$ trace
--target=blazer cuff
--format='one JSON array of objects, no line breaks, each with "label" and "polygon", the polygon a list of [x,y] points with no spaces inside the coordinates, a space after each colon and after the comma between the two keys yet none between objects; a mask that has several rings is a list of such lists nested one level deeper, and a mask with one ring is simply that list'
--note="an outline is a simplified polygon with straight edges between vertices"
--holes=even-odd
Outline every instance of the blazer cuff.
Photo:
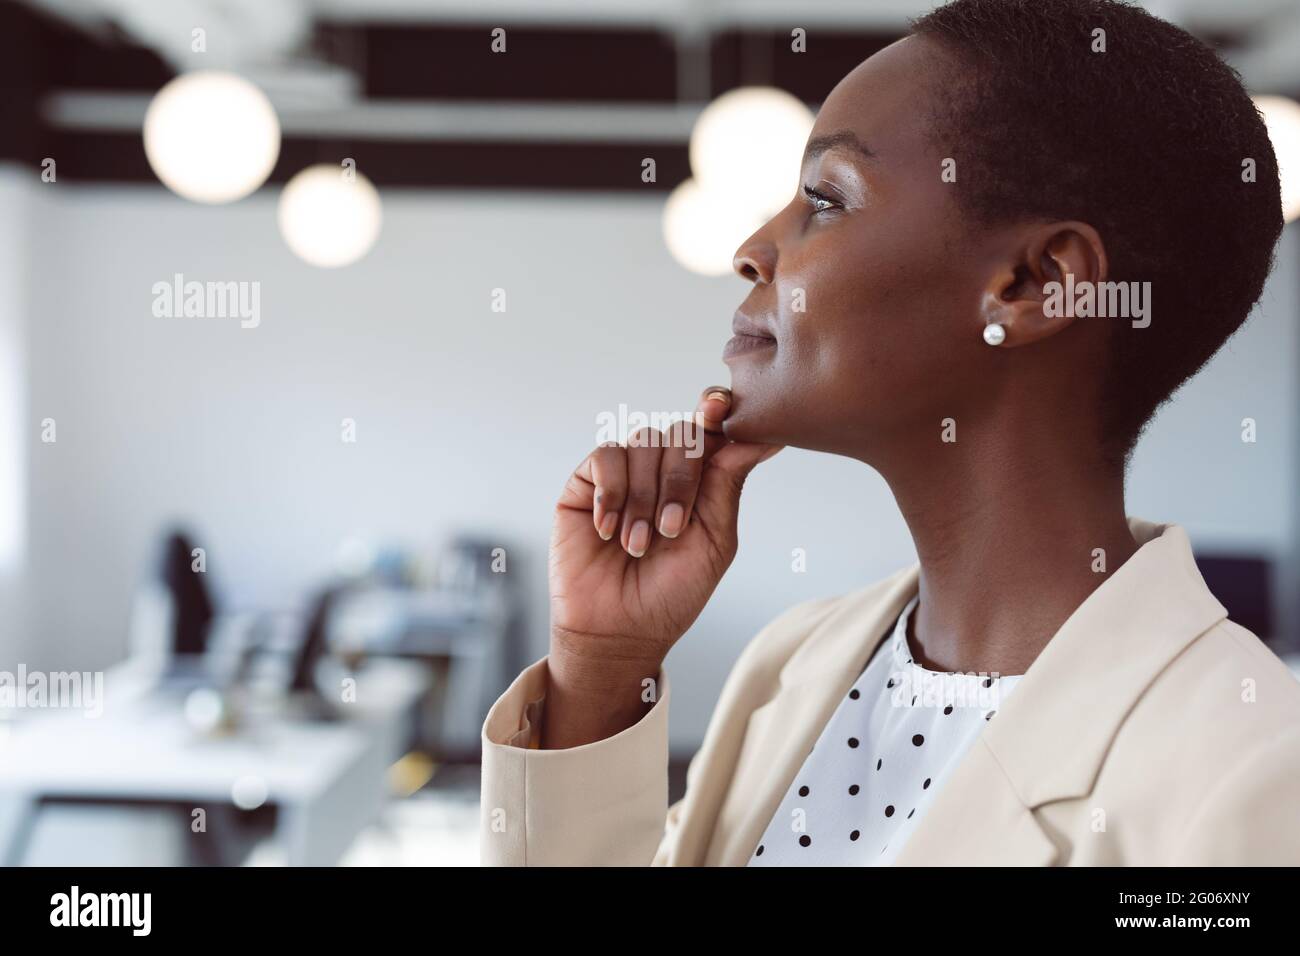
[{"label": "blazer cuff", "polygon": [[538,750],[538,739],[549,681],[546,657],[525,669],[491,708],[482,727],[482,790],[480,844],[482,865],[649,865],[662,838],[667,811],[669,686],[666,672],[661,669],[657,679],[658,700],[637,723],[606,739],[564,750]]}]

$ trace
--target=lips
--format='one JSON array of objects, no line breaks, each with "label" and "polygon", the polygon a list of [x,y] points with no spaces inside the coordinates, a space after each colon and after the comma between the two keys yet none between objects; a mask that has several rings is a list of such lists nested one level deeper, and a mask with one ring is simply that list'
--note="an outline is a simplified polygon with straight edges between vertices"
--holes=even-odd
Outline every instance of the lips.
[{"label": "lips", "polygon": [[734,335],[750,337],[775,341],[775,336],[771,333],[766,325],[738,311],[733,318],[732,329]]},{"label": "lips", "polygon": [[723,360],[727,361],[745,354],[764,351],[776,347],[777,341],[763,324],[738,311],[733,319],[732,327],[734,335],[726,344],[723,354]]}]

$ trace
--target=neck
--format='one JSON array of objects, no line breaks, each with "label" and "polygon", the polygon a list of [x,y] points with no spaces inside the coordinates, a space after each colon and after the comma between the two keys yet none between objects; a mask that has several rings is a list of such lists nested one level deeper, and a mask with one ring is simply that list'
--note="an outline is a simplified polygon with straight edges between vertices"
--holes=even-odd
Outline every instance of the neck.
[{"label": "neck", "polygon": [[966,446],[946,445],[939,454],[907,456],[912,465],[885,474],[913,537],[920,563],[920,602],[912,620],[912,651],[918,663],[935,670],[1022,674],[1075,609],[1137,550],[1125,515],[1122,471],[1106,467],[1097,456],[1081,455],[1079,431],[1056,427],[1046,431],[1047,440],[1026,445],[1023,432],[1010,439],[1011,430],[989,429],[988,435],[962,436]]}]

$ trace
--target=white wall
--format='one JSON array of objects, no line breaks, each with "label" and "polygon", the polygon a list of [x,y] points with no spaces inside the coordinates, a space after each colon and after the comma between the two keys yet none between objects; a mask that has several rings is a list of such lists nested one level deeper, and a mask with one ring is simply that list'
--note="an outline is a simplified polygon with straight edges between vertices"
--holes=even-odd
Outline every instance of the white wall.
[{"label": "white wall", "polygon": [[[738,279],[705,280],[685,273],[668,258],[659,234],[659,198],[387,192],[382,240],[366,261],[331,273],[298,263],[277,237],[271,191],[230,207],[198,208],[155,188],[57,187],[44,189],[30,227],[30,423],[57,418],[57,445],[30,436],[32,618],[25,651],[31,667],[96,667],[122,656],[131,587],[152,554],[161,522],[185,517],[203,534],[211,573],[225,595],[242,606],[291,602],[331,564],[339,540],[352,534],[419,544],[458,528],[487,528],[520,545],[513,567],[529,577],[536,656],[545,651],[545,551],[551,505],[568,472],[594,442],[596,413],[619,407],[688,412],[702,386],[728,380],[718,356],[743,287]],[[738,561],[695,629],[669,658],[674,685],[673,745],[686,754],[697,744],[727,669],[747,639],[774,614],[798,600],[850,590],[913,559],[912,545],[882,481],[862,465],[790,450],[759,469],[749,484]],[[1198,542],[1286,548],[1294,521],[1297,347],[1294,243],[1283,260],[1289,273],[1263,314],[1159,422],[1136,463],[1131,512],[1186,525]],[[151,287],[177,271],[192,279],[261,281],[262,326],[243,331],[236,320],[154,318]],[[1238,422],[1248,414],[1260,420],[1260,442],[1241,447]],[[358,420],[357,445],[338,439],[343,417]],[[508,293],[506,314],[490,311],[491,292],[499,286]],[[807,549],[808,573],[789,571],[794,547]]]},{"label": "white wall", "polygon": [[17,642],[26,632],[24,585],[27,527],[26,455],[28,448],[26,432],[26,340],[27,247],[31,199],[35,176],[6,163],[0,166],[0,260],[0,670],[16,663]]},{"label": "white wall", "polygon": [[[1300,396],[1300,234],[1294,224],[1286,229],[1277,251],[1276,268],[1254,313],[1240,331],[1196,378],[1161,411],[1140,444],[1129,475],[1128,500],[1130,513],[1178,522],[1186,526],[1196,546],[1242,551],[1265,550],[1275,558],[1273,583],[1281,632],[1300,635]],[[1243,419],[1255,419],[1256,442],[1243,442]]]},{"label": "white wall", "polygon": [[[1186,522],[1202,539],[1245,546],[1274,541],[1297,524],[1297,439],[1300,435],[1300,381],[1297,376],[1300,353],[1300,242],[1294,225],[1286,230],[1278,250],[1276,269],[1254,314],[1204,371],[1161,412],[1141,444],[1129,476],[1129,511]],[[1244,418],[1257,420],[1257,441],[1252,444],[1241,441]]]}]

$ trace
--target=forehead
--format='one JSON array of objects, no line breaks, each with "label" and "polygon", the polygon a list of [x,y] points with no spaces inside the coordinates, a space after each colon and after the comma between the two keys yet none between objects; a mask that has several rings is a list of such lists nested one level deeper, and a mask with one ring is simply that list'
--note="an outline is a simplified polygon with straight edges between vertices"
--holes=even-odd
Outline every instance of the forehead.
[{"label": "forehead", "polygon": [[850,130],[886,163],[891,158],[915,158],[929,149],[924,136],[930,127],[931,102],[939,83],[940,54],[930,40],[912,36],[896,42],[876,53],[850,72],[831,92],[819,111],[812,135],[816,138]]}]

